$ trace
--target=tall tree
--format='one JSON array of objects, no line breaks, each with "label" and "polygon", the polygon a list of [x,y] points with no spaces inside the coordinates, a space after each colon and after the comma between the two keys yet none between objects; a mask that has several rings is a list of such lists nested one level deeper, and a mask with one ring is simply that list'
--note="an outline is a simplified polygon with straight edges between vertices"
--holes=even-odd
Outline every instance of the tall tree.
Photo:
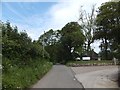
[{"label": "tall tree", "polygon": [[[0,21],[0,54],[2,54],[2,25],[3,27],[2,21]],[[1,56],[0,55],[0,57],[1,57]]]},{"label": "tall tree", "polygon": [[109,58],[108,57],[108,55],[107,51],[110,44],[110,46],[114,44],[112,43],[116,43],[116,45],[118,45],[120,41],[119,39],[120,37],[120,30],[119,32],[120,28],[120,2],[107,2],[103,4],[102,4],[99,9],[96,21],[96,24],[98,28],[96,29],[95,36],[96,39],[102,39],[104,43],[104,47],[103,47],[105,51],[105,59]]},{"label": "tall tree", "polygon": [[55,30],[55,31],[52,29],[48,30],[50,31],[44,32],[45,33],[40,36],[38,41],[42,43],[43,44],[44,42],[45,46],[47,46],[52,45],[59,41],[60,37],[60,31],[59,30]]},{"label": "tall tree", "polygon": [[45,32],[43,33],[45,34],[43,34],[39,37],[38,42],[42,44],[43,45],[44,45],[45,49],[49,54],[50,58],[50,62],[51,61],[54,63],[56,63],[58,59],[57,56],[59,55],[57,53],[59,52],[58,47],[59,49],[59,45],[60,37],[61,37],[60,30],[56,30],[50,29],[49,31]]},{"label": "tall tree", "polygon": [[87,13],[87,11],[82,9],[82,6],[79,12],[80,13],[79,16],[79,21],[83,31],[84,31],[84,33],[86,41],[85,43],[86,51],[90,51],[91,50],[91,46],[90,46],[92,42],[93,44],[93,33],[95,29],[95,5],[93,5],[90,13]]},{"label": "tall tree", "polygon": [[68,61],[68,60],[72,60],[73,58],[73,53],[79,52],[80,54],[81,52],[81,50],[80,50],[84,42],[85,38],[81,29],[81,26],[76,22],[69,22],[71,23],[67,23],[62,29],[62,30],[53,31],[52,29],[40,36],[39,40],[37,41],[39,42],[43,42],[43,37],[44,39],[45,45],[45,49],[46,49],[50,56],[51,60],[52,61],[56,63],[57,62],[64,63]]},{"label": "tall tree", "polygon": [[85,38],[81,29],[81,26],[76,22],[72,22],[68,23],[62,28],[61,33],[61,40],[60,38],[62,46],[64,51],[63,54],[65,56],[64,59],[67,60],[72,60],[73,58],[72,53],[76,51],[80,46],[81,48],[84,42],[84,40]]}]

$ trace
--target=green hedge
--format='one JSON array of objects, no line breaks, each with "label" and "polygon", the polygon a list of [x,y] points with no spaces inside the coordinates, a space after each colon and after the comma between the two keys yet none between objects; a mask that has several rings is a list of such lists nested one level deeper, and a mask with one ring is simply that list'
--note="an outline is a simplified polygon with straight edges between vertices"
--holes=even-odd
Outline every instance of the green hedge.
[{"label": "green hedge", "polygon": [[37,80],[41,79],[51,68],[52,67],[52,63],[51,63],[46,60],[38,60],[40,59],[36,60],[33,62],[32,60],[31,65],[27,66],[25,66],[22,68],[16,67],[18,66],[13,66],[13,67],[11,66],[7,72],[3,73],[2,79],[3,77],[2,87],[3,89],[18,88],[27,88],[34,84],[36,81],[37,83]]}]

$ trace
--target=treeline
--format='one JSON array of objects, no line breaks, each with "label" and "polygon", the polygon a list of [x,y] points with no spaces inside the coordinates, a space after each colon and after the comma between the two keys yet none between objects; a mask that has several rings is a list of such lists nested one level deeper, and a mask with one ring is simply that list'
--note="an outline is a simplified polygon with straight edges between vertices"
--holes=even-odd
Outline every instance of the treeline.
[{"label": "treeline", "polygon": [[50,68],[52,66],[52,62],[51,64],[48,59],[49,59],[48,53],[44,50],[44,59],[42,55],[43,51],[41,43],[39,43],[36,41],[32,41],[30,37],[29,38],[26,32],[18,32],[18,28],[16,26],[14,27],[11,26],[9,22],[4,23],[0,22],[0,26],[2,27],[2,64],[3,80],[2,84],[3,89],[8,88],[23,88],[28,87],[32,84],[36,82],[36,80],[41,78]]},{"label": "treeline", "polygon": [[107,2],[103,4],[99,7],[99,9],[97,13],[98,13],[96,19],[96,27],[97,27],[94,34],[94,39],[97,40],[101,40],[101,46],[100,44],[101,53],[100,51],[101,58],[106,59],[112,59],[114,57],[118,59],[120,59],[120,1],[118,2]]},{"label": "treeline", "polygon": [[[65,64],[69,61],[71,60],[75,60],[76,58],[95,50],[91,49],[91,44],[96,40],[100,40],[102,41],[100,46],[101,50],[99,54],[102,59],[105,60],[110,60],[114,57],[120,59],[120,30],[120,2],[106,2],[100,6],[96,16],[96,18],[94,14],[95,10],[93,7],[91,14],[85,15],[86,14],[81,12],[79,20],[82,23],[74,22],[70,22],[65,25],[61,30],[54,30],[52,29],[46,32],[42,35],[40,36],[38,40],[34,41],[32,41],[25,31],[23,32],[18,32],[18,28],[16,27],[12,27],[9,22],[4,23],[0,22],[0,26],[2,29],[2,52],[3,78],[3,88],[24,88],[29,86],[34,83],[37,79],[41,78],[50,68],[53,65],[49,62],[56,63],[61,63]],[[87,20],[84,19],[86,18]]]},{"label": "treeline", "polygon": [[85,39],[85,37],[82,30],[80,25],[76,22],[72,22],[68,23],[60,30],[53,31],[52,29],[40,36],[38,42],[43,42],[44,46],[45,46],[45,50],[49,53],[50,57],[50,60],[54,63],[61,63],[65,64],[66,62],[71,60],[75,60],[76,56],[77,58],[76,54],[78,53],[80,55],[83,49],[82,49]]},{"label": "treeline", "polygon": [[[68,23],[60,30],[52,30],[52,29],[46,32],[42,35],[39,38],[38,42],[43,42],[43,38],[44,39],[44,43],[45,49],[49,54],[50,56],[50,60],[53,62],[60,62],[64,63],[68,61],[69,60],[75,60],[75,58],[80,57],[83,55],[91,54],[92,51],[94,51],[91,47],[91,45],[94,41],[99,40],[100,44],[101,43],[99,47],[100,48],[100,52],[98,53],[99,57],[103,60],[112,60],[114,57],[118,59],[120,58],[120,35],[120,2],[108,2],[104,3],[99,7],[97,11],[97,15],[95,15],[95,6],[92,7],[91,13],[87,13],[83,10],[81,8],[79,20],[80,24],[79,24],[76,22],[72,22]],[[43,46],[43,43],[42,44]]]},{"label": "treeline", "polygon": [[[6,22],[6,24],[2,24],[2,49],[3,58],[7,58],[11,60],[12,63],[20,66],[24,65],[23,66],[28,64],[30,61],[30,60],[38,58],[42,58],[42,45],[39,43],[38,43],[35,41],[32,42],[31,38],[29,37],[28,36],[26,32],[22,32],[18,33],[18,31],[17,27],[11,27],[9,22]],[[48,58],[48,56],[46,52],[44,50],[45,54],[45,58]]]}]

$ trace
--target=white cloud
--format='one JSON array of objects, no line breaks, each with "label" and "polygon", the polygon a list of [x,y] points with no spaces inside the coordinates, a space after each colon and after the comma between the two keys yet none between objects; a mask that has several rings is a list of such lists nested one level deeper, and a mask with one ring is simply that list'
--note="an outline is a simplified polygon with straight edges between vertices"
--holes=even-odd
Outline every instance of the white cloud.
[{"label": "white cloud", "polygon": [[[26,17],[23,19],[26,24],[26,25],[21,24],[17,23],[19,25],[17,25],[22,31],[23,29],[27,30],[28,35],[33,39],[37,39],[41,33],[42,34],[44,31],[44,30],[46,31],[52,28],[52,29],[57,30],[55,29],[60,29],[66,24],[69,22],[74,21],[78,21],[78,18],[80,6],[81,6],[85,7],[83,9],[87,10],[89,12],[91,9],[92,5],[96,4],[96,7],[100,6],[103,2],[110,1],[108,0],[80,0],[57,0],[57,1],[58,3],[54,5],[51,7],[50,7],[49,11],[45,11],[48,12],[44,14],[44,16],[43,18],[41,14],[34,15],[29,17]],[[99,43],[95,43],[94,42],[93,47],[95,47],[95,51],[97,52],[100,50],[98,49]],[[35,3],[35,1],[42,2],[42,0],[34,0]],[[19,15],[21,15],[14,11],[13,12]],[[32,24],[34,24],[33,26],[37,26],[32,28]],[[33,2],[33,0],[29,0],[30,1],[28,2]],[[27,0],[25,0],[25,1],[29,1]],[[4,0],[7,1],[9,0]],[[55,1],[56,1],[56,0],[52,0]],[[45,0],[47,1],[49,0]]]},{"label": "white cloud", "polygon": [[[79,12],[80,6],[83,6],[83,10],[84,9],[89,12],[91,11],[92,5],[95,5],[96,3],[96,8],[97,8],[103,3],[108,1],[110,0],[98,0],[100,1],[96,0],[98,1],[92,0],[83,0],[85,1],[81,0],[71,0],[68,2],[62,2],[61,4],[61,2],[53,6],[48,13],[51,15],[50,22],[47,26],[50,28],[50,27],[56,29],[60,29],[66,24],[69,22],[73,21],[77,21],[78,19]],[[98,53],[100,51],[99,47],[100,43],[99,41],[96,41],[91,45],[94,50]],[[62,1],[64,0],[60,0]]]},{"label": "white cloud", "polygon": [[[26,24],[27,25],[25,25],[18,23],[11,22],[11,25],[14,26],[12,27],[17,26],[19,31],[20,32],[24,31],[28,33],[28,36],[32,38],[32,40],[37,40],[38,38],[42,33],[42,28],[37,28],[39,27],[35,28],[36,27],[33,28]],[[41,31],[40,32],[40,30],[41,30]],[[36,36],[37,36],[37,37],[36,38]]]},{"label": "white cloud", "polygon": [[91,48],[94,49],[95,52],[98,53],[99,53],[100,50],[99,45],[100,45],[100,41],[96,40],[98,41],[93,41],[95,42],[91,44]]},{"label": "white cloud", "polygon": [[51,7],[47,14],[50,16],[51,16],[49,20],[48,18],[48,23],[46,23],[47,27],[52,28],[59,29],[57,28],[61,29],[66,23],[73,21],[77,21],[78,19],[80,6],[83,6],[85,10],[87,10],[89,13],[90,9],[91,11],[92,5],[96,4],[96,7],[100,6],[101,4],[102,3],[106,1],[109,1],[107,0],[102,0],[98,1],[90,0],[83,0],[85,1],[81,0],[69,0],[69,2],[65,2],[65,0],[59,0],[60,2],[55,5]]}]

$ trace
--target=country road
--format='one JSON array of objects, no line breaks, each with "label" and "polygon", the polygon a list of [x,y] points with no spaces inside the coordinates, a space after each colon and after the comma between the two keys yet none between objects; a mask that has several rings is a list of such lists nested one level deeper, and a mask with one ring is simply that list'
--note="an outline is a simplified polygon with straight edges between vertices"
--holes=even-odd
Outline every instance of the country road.
[{"label": "country road", "polygon": [[80,67],[67,67],[64,65],[54,65],[52,69],[40,80],[34,85],[33,84],[32,88],[83,88],[83,89],[84,90],[84,88],[114,88],[118,88],[116,80],[118,76],[117,71],[118,73],[118,67],[116,66],[96,66]]},{"label": "country road", "polygon": [[83,86],[74,78],[74,74],[72,70],[71,71],[70,67],[66,67],[65,65],[54,65],[52,69],[40,80],[34,85],[33,86],[32,88],[83,88]]}]

